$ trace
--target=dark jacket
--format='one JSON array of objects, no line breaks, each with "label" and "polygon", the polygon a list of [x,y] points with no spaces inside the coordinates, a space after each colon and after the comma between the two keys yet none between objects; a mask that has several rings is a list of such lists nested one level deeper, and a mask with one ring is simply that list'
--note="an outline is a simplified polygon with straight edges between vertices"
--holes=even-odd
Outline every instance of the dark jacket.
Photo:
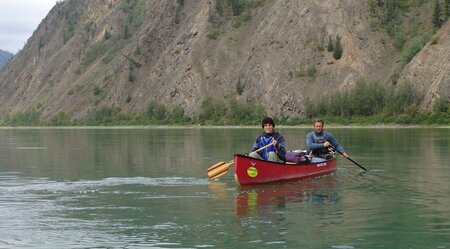
[{"label": "dark jacket", "polygon": [[274,138],[277,142],[276,146],[269,146],[269,147],[258,152],[264,160],[267,160],[267,156],[269,152],[274,151],[278,156],[281,160],[285,161],[286,150],[285,147],[285,140],[283,136],[279,133],[277,132],[271,133],[273,134],[263,133],[257,137],[252,149],[252,151],[254,151],[266,145],[271,143]]}]

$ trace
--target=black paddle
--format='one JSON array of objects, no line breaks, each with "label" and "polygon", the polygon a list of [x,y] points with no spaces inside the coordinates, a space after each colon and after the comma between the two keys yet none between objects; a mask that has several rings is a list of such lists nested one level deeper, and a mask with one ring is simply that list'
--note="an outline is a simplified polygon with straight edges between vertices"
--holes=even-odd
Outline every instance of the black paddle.
[{"label": "black paddle", "polygon": [[[359,164],[349,157],[346,157],[346,158],[362,169],[365,171],[368,171],[366,168]],[[332,148],[340,154],[345,157],[342,152],[338,151],[335,147],[331,145],[331,149]]]}]

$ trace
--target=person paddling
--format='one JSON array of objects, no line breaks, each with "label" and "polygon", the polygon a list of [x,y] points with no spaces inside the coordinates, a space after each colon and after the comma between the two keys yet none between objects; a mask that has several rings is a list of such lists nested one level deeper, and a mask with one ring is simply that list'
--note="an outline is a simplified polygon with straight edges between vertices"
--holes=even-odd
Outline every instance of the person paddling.
[{"label": "person paddling", "polygon": [[[258,159],[266,160],[270,161],[283,163],[285,160],[286,149],[285,148],[285,140],[283,136],[279,132],[275,132],[275,124],[273,119],[269,117],[265,117],[262,122],[263,133],[257,137],[252,149],[252,151],[248,156]],[[258,152],[254,152],[259,149],[269,144],[273,145]]]},{"label": "person paddling", "polygon": [[321,119],[314,119],[313,121],[314,131],[307,134],[306,137],[306,144],[308,149],[311,150],[314,156],[321,157],[327,159],[331,156],[329,153],[328,148],[331,147],[335,148],[339,152],[346,158],[349,158],[349,155],[345,151],[343,147],[332,134],[324,131],[324,121]]}]

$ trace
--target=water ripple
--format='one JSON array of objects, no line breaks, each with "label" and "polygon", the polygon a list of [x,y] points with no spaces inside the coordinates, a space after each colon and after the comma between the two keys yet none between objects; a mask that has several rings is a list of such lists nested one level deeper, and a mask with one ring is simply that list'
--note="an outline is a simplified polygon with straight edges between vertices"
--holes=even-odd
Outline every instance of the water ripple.
[{"label": "water ripple", "polygon": [[[14,179],[14,177],[9,177],[10,181],[4,181],[0,182],[0,187],[3,187],[3,191],[14,192],[27,192],[38,191],[53,192],[53,193],[65,191],[72,191],[77,190],[81,191],[87,189],[106,187],[112,187],[126,185],[132,185],[155,186],[161,187],[180,186],[204,186],[208,185],[208,180],[204,179],[187,177],[169,177],[161,178],[139,177],[125,177],[127,178],[114,177],[97,180],[64,181],[56,181],[43,178],[36,179],[30,178]],[[9,180],[7,177],[0,177],[5,180]]]}]

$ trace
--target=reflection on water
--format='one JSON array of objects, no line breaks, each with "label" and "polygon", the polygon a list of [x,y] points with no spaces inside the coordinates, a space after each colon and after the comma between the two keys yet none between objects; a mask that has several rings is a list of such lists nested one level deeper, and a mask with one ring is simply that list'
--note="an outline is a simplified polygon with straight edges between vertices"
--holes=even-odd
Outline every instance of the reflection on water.
[{"label": "reflection on water", "polygon": [[263,215],[269,212],[284,211],[287,207],[293,203],[325,203],[335,202],[338,198],[336,175],[330,175],[308,180],[281,184],[267,185],[240,188],[235,198],[235,215],[240,216],[246,216]]}]

